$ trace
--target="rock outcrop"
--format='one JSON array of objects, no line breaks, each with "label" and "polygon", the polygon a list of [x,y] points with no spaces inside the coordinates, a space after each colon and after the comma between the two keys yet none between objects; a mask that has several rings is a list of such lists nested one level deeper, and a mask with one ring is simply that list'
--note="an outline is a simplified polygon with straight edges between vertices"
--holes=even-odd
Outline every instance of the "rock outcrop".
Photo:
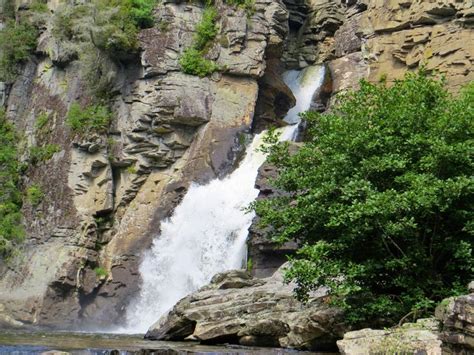
[{"label": "rock outcrop", "polygon": [[[474,78],[472,67],[474,59],[473,47],[465,44],[473,42],[474,6],[472,1],[441,0],[437,1],[409,0],[391,0],[387,1],[369,0],[341,1],[319,0],[298,1],[285,0],[290,13],[289,21],[290,33],[283,59],[288,67],[299,68],[316,63],[330,62],[340,68],[341,62],[346,62],[347,73],[342,72],[334,77],[356,84],[360,78],[367,78],[372,81],[377,81],[383,76],[389,82],[402,77],[407,70],[413,70],[424,64],[426,68],[446,75],[448,85],[454,92]],[[360,75],[353,75],[353,71],[361,71]]]},{"label": "rock outcrop", "polygon": [[345,334],[343,339],[338,341],[337,344],[342,355],[355,355],[388,354],[414,354],[441,355],[441,342],[438,335],[438,322],[434,319],[421,319],[414,323],[407,323],[398,328],[387,330],[381,330],[365,329],[349,332]]},{"label": "rock outcrop", "polygon": [[216,275],[210,284],[178,302],[170,312],[162,317],[146,334],[146,338],[156,340],[182,340],[188,338],[196,339],[204,343],[232,343],[253,346],[274,346],[301,349],[320,350],[333,350],[335,340],[342,336],[345,328],[341,320],[341,311],[327,306],[325,298],[325,290],[322,289],[312,294],[308,303],[304,305],[294,298],[292,285],[284,284],[281,269],[267,279],[252,278],[248,272],[236,270]]},{"label": "rock outcrop", "polygon": [[441,323],[441,339],[443,343],[443,354],[461,355],[474,353],[474,288],[471,281],[470,294],[448,299],[441,303],[436,310],[436,316]]},{"label": "rock outcrop", "polygon": [[406,323],[399,327],[384,330],[364,329],[346,333],[343,339],[336,342],[342,355],[357,355],[391,353],[397,353],[439,355],[461,355],[474,353],[474,288],[471,281],[470,288],[470,294],[446,299],[436,308],[435,318],[420,319],[415,323]]}]

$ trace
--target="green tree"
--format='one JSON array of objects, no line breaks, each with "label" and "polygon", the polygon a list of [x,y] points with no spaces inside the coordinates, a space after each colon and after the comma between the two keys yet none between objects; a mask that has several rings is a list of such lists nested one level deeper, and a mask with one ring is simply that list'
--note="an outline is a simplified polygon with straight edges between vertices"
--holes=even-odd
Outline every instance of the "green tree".
[{"label": "green tree", "polygon": [[309,123],[305,142],[295,155],[288,154],[288,144],[276,144],[276,133],[269,134],[269,160],[280,169],[275,185],[287,193],[283,196],[259,201],[253,205],[263,224],[272,226],[271,237],[280,242],[295,240],[301,246],[286,272],[287,280],[297,282],[296,295],[304,301],[309,292],[323,285],[330,287],[332,303],[345,308],[348,321],[361,324],[373,323],[392,324],[408,313],[420,317],[445,297],[461,292],[474,275],[473,241],[474,227],[474,159],[474,85],[470,85],[459,97],[454,98],[445,90],[443,82],[429,77],[422,71],[408,74],[389,88],[384,83],[374,84],[362,81],[360,89],[341,96],[329,114],[306,113],[302,116]]}]

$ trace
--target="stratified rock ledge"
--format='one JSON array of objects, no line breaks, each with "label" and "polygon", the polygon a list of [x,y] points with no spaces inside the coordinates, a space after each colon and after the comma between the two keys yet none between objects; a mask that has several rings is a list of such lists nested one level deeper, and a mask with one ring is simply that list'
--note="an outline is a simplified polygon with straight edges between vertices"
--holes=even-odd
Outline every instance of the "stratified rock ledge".
[{"label": "stratified rock ledge", "polygon": [[231,343],[252,346],[270,346],[314,350],[335,350],[336,340],[341,338],[345,328],[343,324],[341,311],[325,304],[325,289],[314,293],[308,303],[304,305],[295,299],[293,293],[293,286],[283,283],[282,267],[271,277],[264,279],[252,278],[248,272],[237,270],[216,275],[208,285],[177,303],[173,309],[149,329],[145,338],[155,340],[183,340],[189,337],[205,343]]}]

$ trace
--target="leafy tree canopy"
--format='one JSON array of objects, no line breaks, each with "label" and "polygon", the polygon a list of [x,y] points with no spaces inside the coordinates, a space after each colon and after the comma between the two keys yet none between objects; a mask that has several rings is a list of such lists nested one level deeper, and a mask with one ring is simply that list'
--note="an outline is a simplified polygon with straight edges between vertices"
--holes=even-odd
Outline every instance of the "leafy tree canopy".
[{"label": "leafy tree canopy", "polygon": [[287,281],[296,281],[296,296],[304,300],[312,290],[324,285],[330,287],[332,303],[345,308],[348,321],[361,324],[373,323],[392,324],[409,313],[420,316],[445,297],[465,291],[464,286],[473,279],[474,261],[472,253],[474,228],[474,159],[474,84],[468,87],[456,99],[445,90],[443,81],[430,78],[422,71],[410,74],[390,87],[362,81],[359,90],[350,92],[339,98],[331,113],[325,114],[309,112],[302,115],[308,123],[306,141],[295,154],[289,155],[288,144],[276,144],[276,135],[274,131],[268,136],[270,161],[278,167],[280,173],[274,184],[287,193],[282,196],[258,201],[253,205],[263,224],[272,226],[272,238],[281,242],[296,240],[301,246],[286,272]]}]

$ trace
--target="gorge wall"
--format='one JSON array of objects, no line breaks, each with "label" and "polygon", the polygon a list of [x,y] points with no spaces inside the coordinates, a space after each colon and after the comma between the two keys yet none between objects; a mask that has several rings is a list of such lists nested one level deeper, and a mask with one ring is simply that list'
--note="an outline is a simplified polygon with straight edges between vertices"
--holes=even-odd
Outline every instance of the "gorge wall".
[{"label": "gorge wall", "polygon": [[[142,252],[149,247],[162,219],[169,215],[192,181],[203,182],[230,171],[241,155],[245,135],[279,121],[294,103],[294,97],[279,76],[284,69],[296,69],[317,63],[326,63],[330,71],[315,107],[322,109],[331,95],[355,86],[361,77],[376,81],[385,76],[389,83],[422,64],[445,75],[450,89],[455,92],[473,78],[474,47],[465,45],[473,42],[474,6],[472,1],[442,0],[432,1],[410,0],[255,0],[255,10],[247,16],[244,10],[217,1],[219,34],[206,55],[225,70],[203,78],[182,73],[178,58],[192,42],[204,9],[199,3],[182,1],[160,1],[154,11],[155,25],[139,33],[139,57],[113,59],[102,67],[111,86],[113,119],[108,133],[83,136],[74,133],[65,123],[67,113],[73,102],[89,103],[91,98],[82,75],[83,60],[73,40],[61,41],[54,36],[55,16],[71,5],[48,1],[36,52],[14,82],[0,84],[0,100],[6,109],[7,116],[21,133],[25,161],[31,147],[55,144],[60,147],[50,159],[29,166],[22,177],[22,186],[39,185],[45,194],[37,206],[25,201],[22,209],[27,237],[16,257],[0,266],[0,325],[38,325],[62,327],[83,327],[89,324],[101,327],[120,322],[127,304],[140,285],[138,266]],[[285,259],[264,238],[255,227],[250,236],[249,246],[256,273],[266,277]],[[27,12],[32,3],[16,1],[17,12]],[[39,129],[36,123],[41,114],[47,114],[46,129]],[[272,192],[263,188],[262,196]]]}]

